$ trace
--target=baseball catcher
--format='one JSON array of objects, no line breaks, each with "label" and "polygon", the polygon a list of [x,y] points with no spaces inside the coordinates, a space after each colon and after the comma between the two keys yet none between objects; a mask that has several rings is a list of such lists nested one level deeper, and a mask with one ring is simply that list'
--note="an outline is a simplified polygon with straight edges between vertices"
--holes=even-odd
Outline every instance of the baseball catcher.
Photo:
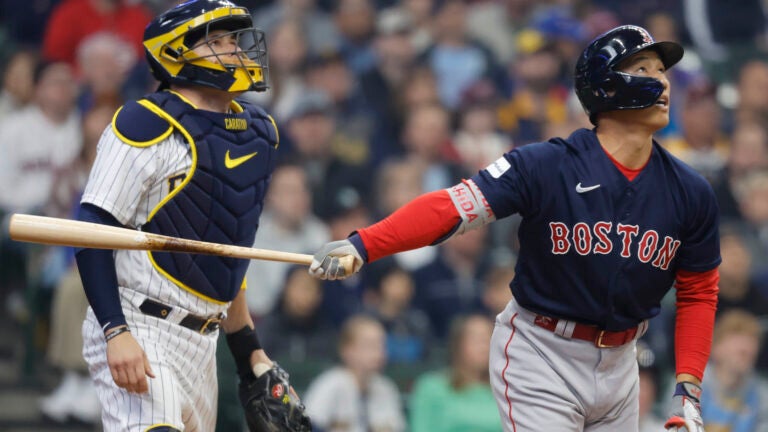
[{"label": "baseball catcher", "polygon": [[[85,221],[189,239],[234,245],[253,245],[269,182],[276,162],[279,136],[274,119],[261,108],[238,97],[247,91],[265,91],[268,87],[267,47],[263,31],[254,28],[250,11],[225,0],[187,0],[153,19],[145,29],[143,45],[150,70],[160,84],[158,90],[122,106],[100,138],[96,159],[80,205],[79,218]],[[88,248],[77,251],[77,263],[90,307],[83,326],[84,355],[101,401],[104,432],[145,432],[214,431],[216,422],[216,353],[220,331],[224,332],[241,380],[240,391],[250,431],[310,431],[309,421],[295,395],[291,392],[287,374],[270,360],[259,343],[245,300],[247,260],[223,256]]]}]

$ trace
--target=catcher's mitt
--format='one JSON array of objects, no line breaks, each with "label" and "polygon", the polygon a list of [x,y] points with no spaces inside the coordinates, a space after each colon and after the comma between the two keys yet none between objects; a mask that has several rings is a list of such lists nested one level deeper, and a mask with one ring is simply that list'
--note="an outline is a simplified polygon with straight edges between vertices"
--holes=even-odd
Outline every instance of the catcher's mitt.
[{"label": "catcher's mitt", "polygon": [[304,413],[304,407],[290,387],[288,373],[275,363],[272,368],[268,368],[264,365],[265,373],[255,367],[254,374],[248,379],[239,381],[239,397],[244,409],[249,432],[311,432],[312,428],[309,417]]}]

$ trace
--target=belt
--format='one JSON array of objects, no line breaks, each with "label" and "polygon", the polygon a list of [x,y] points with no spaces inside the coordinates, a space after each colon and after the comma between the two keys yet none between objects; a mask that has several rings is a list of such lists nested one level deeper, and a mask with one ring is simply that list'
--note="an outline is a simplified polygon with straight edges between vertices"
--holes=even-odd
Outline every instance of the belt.
[{"label": "belt", "polygon": [[597,348],[607,348],[621,346],[633,340],[637,334],[639,327],[635,327],[622,331],[610,331],[602,330],[595,326],[577,323],[577,322],[558,319],[540,315],[535,315],[534,324],[566,338],[573,338],[592,342]]},{"label": "belt", "polygon": [[[224,313],[207,318],[191,314],[188,314],[181,319],[178,324],[204,335],[209,334],[219,329]],[[174,308],[159,302],[150,299],[146,299],[140,304],[139,308],[142,313],[162,319],[166,319]]]}]

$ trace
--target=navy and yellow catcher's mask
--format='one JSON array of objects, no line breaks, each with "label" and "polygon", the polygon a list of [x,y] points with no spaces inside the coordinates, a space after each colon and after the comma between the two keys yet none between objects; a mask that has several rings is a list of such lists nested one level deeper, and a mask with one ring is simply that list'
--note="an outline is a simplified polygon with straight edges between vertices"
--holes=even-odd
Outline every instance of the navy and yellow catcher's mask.
[{"label": "navy and yellow catcher's mask", "polygon": [[[152,20],[145,29],[143,45],[153,76],[165,86],[169,84],[206,86],[230,92],[265,91],[268,87],[267,49],[263,32],[254,28],[249,11],[226,0],[189,0],[169,10]],[[229,33],[217,37],[231,36],[235,38],[240,49],[236,56],[238,60],[218,63],[211,61],[210,57],[231,54],[218,52],[210,56],[200,56],[193,51],[194,46],[205,43],[210,43],[209,34],[216,30],[225,30]]]}]

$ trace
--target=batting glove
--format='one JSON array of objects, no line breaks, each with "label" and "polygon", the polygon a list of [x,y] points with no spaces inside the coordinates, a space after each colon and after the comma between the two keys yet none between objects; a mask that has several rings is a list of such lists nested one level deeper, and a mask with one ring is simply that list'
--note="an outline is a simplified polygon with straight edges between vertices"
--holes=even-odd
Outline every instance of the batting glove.
[{"label": "batting glove", "polygon": [[[355,247],[349,240],[334,241],[326,244],[313,256],[312,262],[309,268],[309,273],[313,276],[325,280],[329,280],[344,279],[359,271],[363,264],[363,260],[360,254]],[[348,274],[345,269],[340,263],[339,258],[347,255],[352,256],[354,260],[352,272]]]},{"label": "batting glove", "polygon": [[691,432],[704,432],[703,423],[701,415],[700,404],[701,387],[695,384],[688,382],[679,382],[676,386],[669,419],[665,422],[665,429],[671,431],[680,432],[684,431]]}]

